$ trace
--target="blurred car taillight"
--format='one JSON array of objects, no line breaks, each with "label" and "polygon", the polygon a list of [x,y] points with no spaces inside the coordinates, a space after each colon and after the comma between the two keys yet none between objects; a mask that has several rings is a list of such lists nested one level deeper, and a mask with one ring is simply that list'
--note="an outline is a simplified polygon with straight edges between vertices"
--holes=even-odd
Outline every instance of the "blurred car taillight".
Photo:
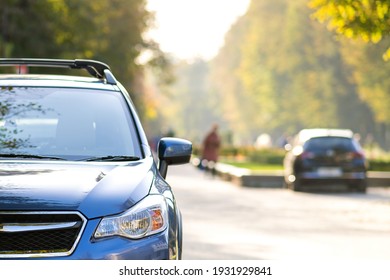
[{"label": "blurred car taillight", "polygon": [[364,159],[365,157],[364,153],[357,151],[353,151],[355,152],[351,152],[347,154],[346,158],[350,160],[357,159]]}]

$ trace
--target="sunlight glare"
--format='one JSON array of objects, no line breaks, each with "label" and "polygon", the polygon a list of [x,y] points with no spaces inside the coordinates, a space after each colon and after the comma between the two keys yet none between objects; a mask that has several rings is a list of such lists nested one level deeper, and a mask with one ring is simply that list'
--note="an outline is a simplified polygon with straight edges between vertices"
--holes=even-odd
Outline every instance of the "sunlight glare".
[{"label": "sunlight glare", "polygon": [[181,59],[189,59],[198,57],[206,59],[210,59],[216,55],[219,49],[223,45],[225,34],[236,20],[247,11],[250,0],[163,0],[148,0],[147,9],[155,13],[156,21],[156,28],[151,31],[146,35],[159,43],[162,50],[173,55]]}]

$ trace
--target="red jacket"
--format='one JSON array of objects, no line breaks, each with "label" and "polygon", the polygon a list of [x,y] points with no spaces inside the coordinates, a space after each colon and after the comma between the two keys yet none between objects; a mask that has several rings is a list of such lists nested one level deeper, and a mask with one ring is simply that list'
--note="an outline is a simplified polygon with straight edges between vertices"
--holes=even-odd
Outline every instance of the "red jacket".
[{"label": "red jacket", "polygon": [[211,131],[206,137],[203,142],[203,146],[202,159],[205,159],[209,161],[214,161],[215,163],[218,159],[218,156],[220,144],[220,139],[216,131]]}]

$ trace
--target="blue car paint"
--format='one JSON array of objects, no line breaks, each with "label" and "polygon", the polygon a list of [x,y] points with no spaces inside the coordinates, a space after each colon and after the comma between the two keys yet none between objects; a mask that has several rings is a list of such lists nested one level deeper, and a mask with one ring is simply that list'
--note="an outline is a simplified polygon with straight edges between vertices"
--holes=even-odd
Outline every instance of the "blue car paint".
[{"label": "blue car paint", "polygon": [[[28,89],[29,87],[69,89],[75,88],[79,90],[88,89],[104,90],[114,94],[119,92],[125,99],[124,109],[128,109],[128,116],[134,126],[134,141],[139,144],[141,160],[134,162],[84,162],[62,161],[22,160],[8,160],[0,161],[0,211],[77,211],[85,217],[87,221],[79,242],[71,255],[62,257],[50,257],[50,259],[174,259],[180,257],[179,247],[181,243],[181,215],[177,205],[171,188],[164,179],[161,166],[187,163],[191,155],[192,146],[190,142],[172,138],[162,139],[163,152],[175,147],[173,153],[165,154],[164,158],[159,158],[159,167],[154,161],[148,141],[133,103],[128,92],[119,82],[111,83],[106,83],[104,79],[74,77],[42,75],[31,78],[27,75],[22,76],[14,75],[14,77],[5,76],[0,82],[1,87],[20,87]],[[136,240],[132,240],[122,237],[114,236],[97,240],[93,237],[95,231],[102,218],[125,211],[146,196],[160,193],[165,197],[168,207],[168,227],[160,233]],[[8,64],[7,59],[0,59],[0,64]],[[37,259],[48,259],[45,257],[33,257]],[[183,150],[179,152],[180,145]]]},{"label": "blue car paint", "polygon": [[[149,158],[135,164],[119,165],[98,164],[94,163],[62,162],[53,161],[47,162],[9,162],[3,161],[0,165],[0,174],[10,174],[5,176],[0,176],[0,182],[2,197],[0,204],[0,209],[15,210],[35,210],[40,211],[57,210],[78,210],[88,219],[120,213],[126,210],[148,194],[154,176],[151,170],[153,161]],[[102,179],[97,178],[103,173],[105,174]]]},{"label": "blue car paint", "polygon": [[[0,188],[2,195],[0,202],[0,209],[10,211],[78,211],[88,220],[80,240],[75,250],[70,256],[58,257],[53,257],[49,259],[165,259],[176,258],[175,248],[170,253],[169,246],[175,245],[178,230],[177,211],[173,194],[170,187],[159,174],[151,156],[143,160],[127,163],[112,163],[45,161],[0,161]],[[148,194],[160,194],[166,197],[168,208],[169,226],[161,233],[137,240],[132,240],[118,236],[103,238],[98,240],[93,237],[95,231],[102,217],[113,215],[123,212],[132,207]]]}]

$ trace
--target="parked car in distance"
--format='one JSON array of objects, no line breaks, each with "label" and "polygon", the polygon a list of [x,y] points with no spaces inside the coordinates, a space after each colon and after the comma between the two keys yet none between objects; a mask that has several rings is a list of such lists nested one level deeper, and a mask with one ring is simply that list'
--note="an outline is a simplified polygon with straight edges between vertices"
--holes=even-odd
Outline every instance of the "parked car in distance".
[{"label": "parked car in distance", "polygon": [[[0,76],[0,259],[180,259],[182,250],[182,218],[172,189],[165,179],[169,165],[189,163],[192,151],[192,142],[177,138],[161,138],[158,145],[158,160],[153,156],[144,131],[128,92],[115,78],[108,65],[101,62],[87,60],[30,59],[0,59],[1,69],[9,72]],[[87,75],[73,76],[65,75],[31,74],[37,66],[42,74],[48,67],[55,67],[84,70]],[[31,69],[29,74],[14,74],[15,69]]]},{"label": "parked car in distance", "polygon": [[367,161],[363,150],[351,131],[346,129],[322,129],[302,129],[296,136],[291,144],[286,147],[287,152],[284,159],[284,178],[286,186],[293,190],[299,191],[306,190],[329,190],[335,187],[337,188],[341,185],[345,186],[350,190],[355,190],[361,192],[365,192],[367,187],[367,179],[366,175],[367,167]]}]

